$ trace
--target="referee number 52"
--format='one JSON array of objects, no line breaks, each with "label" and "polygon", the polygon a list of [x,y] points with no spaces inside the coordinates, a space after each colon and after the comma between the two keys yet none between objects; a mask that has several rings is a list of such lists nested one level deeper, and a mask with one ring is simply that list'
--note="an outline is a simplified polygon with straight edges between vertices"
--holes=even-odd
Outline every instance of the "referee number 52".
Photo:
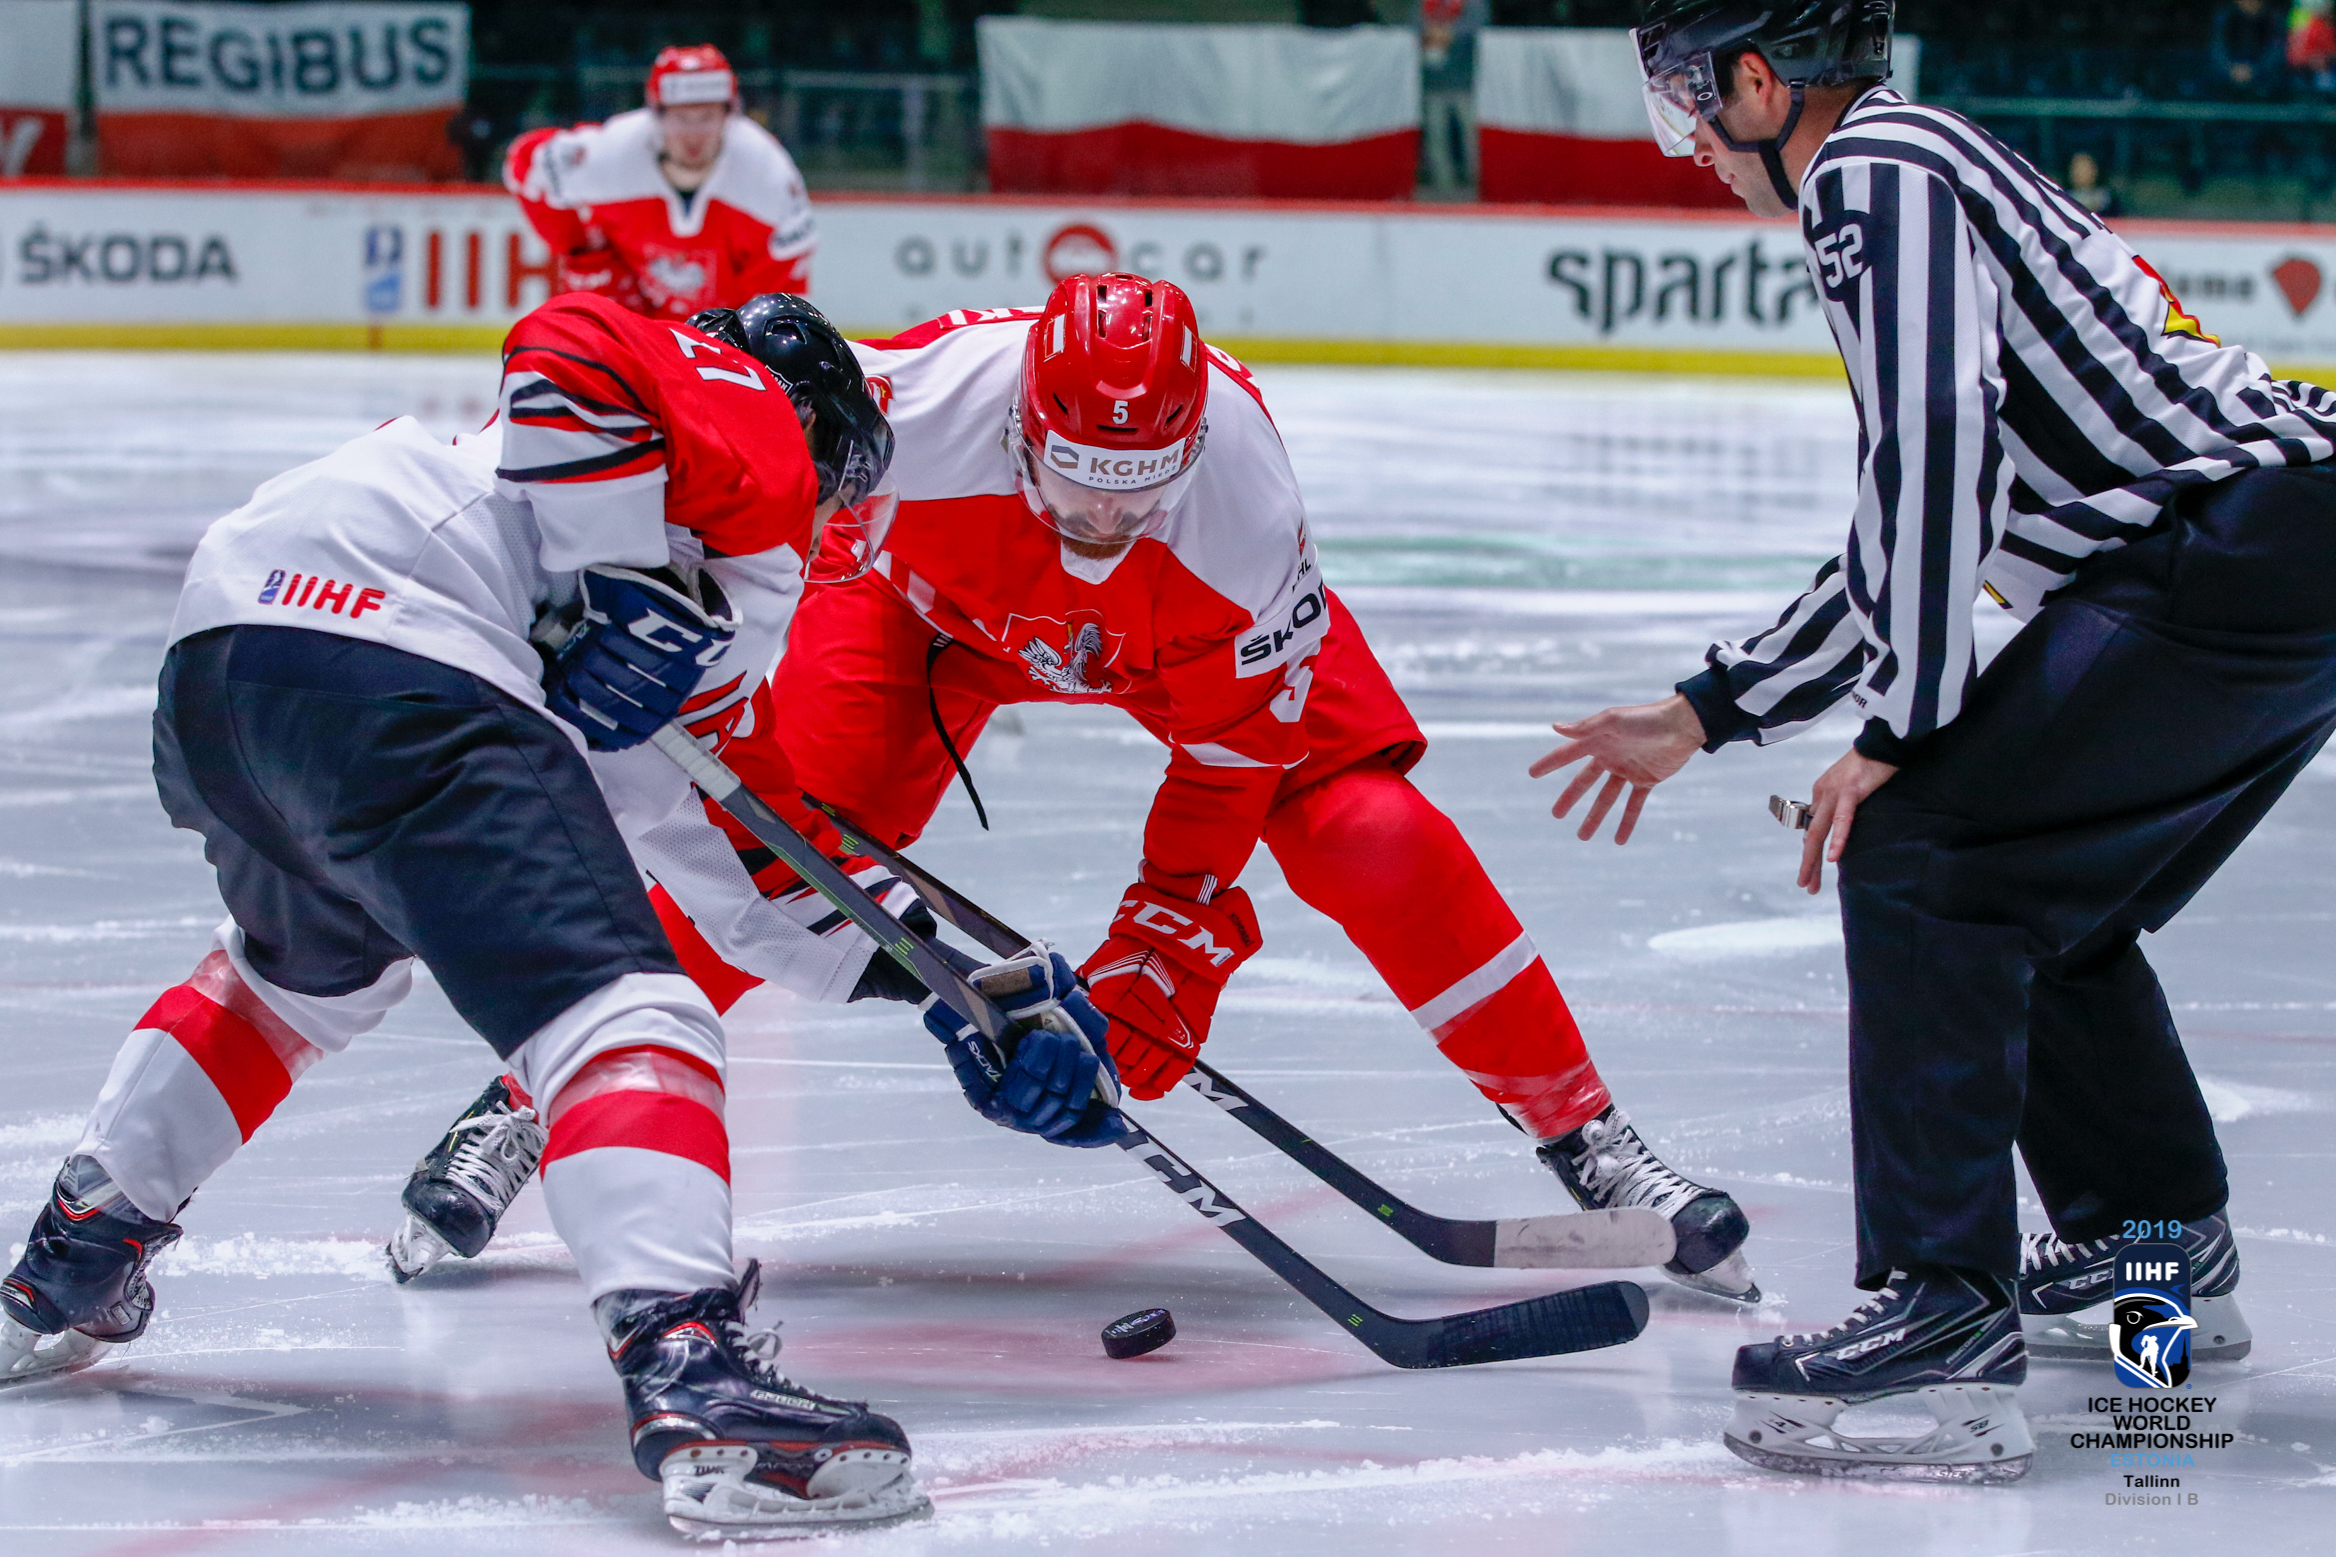
[{"label": "referee number 52", "polygon": [[1825,286],[1830,290],[1837,290],[1866,271],[1867,267],[1861,257],[1864,240],[1861,224],[1849,223],[1815,242],[1814,249],[1820,260]]}]

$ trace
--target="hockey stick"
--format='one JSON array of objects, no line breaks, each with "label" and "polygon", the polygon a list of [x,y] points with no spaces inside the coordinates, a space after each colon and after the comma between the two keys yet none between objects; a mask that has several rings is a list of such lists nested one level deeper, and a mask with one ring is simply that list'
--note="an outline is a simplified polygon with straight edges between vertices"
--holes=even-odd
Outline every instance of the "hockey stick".
[{"label": "hockey stick", "polygon": [[[1635,1283],[1608,1282],[1489,1308],[1423,1320],[1406,1320],[1373,1309],[1290,1247],[1152,1135],[1134,1127],[1118,1144],[1145,1165],[1162,1183],[1383,1360],[1402,1368],[1434,1368],[1562,1354],[1622,1344],[1638,1336],[1648,1319],[1647,1298]],[[994,1079],[1009,1059],[1016,1027],[937,946],[913,934],[676,723],[668,723],[651,740],[705,793],[783,859],[834,907],[850,917],[983,1035],[975,1056]]]},{"label": "hockey stick", "polygon": [[[1185,1083],[1432,1258],[1445,1263],[1477,1267],[1624,1269],[1663,1264],[1675,1256],[1676,1237],[1669,1221],[1651,1209],[1634,1207],[1496,1220],[1450,1219],[1414,1208],[1290,1123],[1206,1062],[1197,1060]],[[1002,957],[1030,950],[1034,942],[902,855],[866,837],[825,802],[811,801],[836,822],[848,851],[867,856],[908,883],[938,917]]]}]

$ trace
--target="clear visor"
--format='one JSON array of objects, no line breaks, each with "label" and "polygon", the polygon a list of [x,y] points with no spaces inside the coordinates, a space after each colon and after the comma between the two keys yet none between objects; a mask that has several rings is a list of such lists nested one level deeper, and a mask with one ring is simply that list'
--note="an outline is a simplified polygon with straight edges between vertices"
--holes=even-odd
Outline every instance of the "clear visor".
[{"label": "clear visor", "polygon": [[[1639,51],[1643,99],[1656,142],[1666,157],[1683,157],[1695,154],[1695,133],[1699,124],[1717,114],[1722,104],[1712,57],[1708,52],[1697,54],[1683,66],[1656,74],[1649,72],[1643,49]],[[1639,34],[1631,34],[1635,49]]]},{"label": "clear visor", "polygon": [[1190,489],[1199,463],[1197,451],[1177,476],[1156,485],[1129,490],[1107,490],[1084,486],[1034,460],[1027,445],[1017,436],[1014,440],[1021,491],[1034,513],[1068,540],[1099,546],[1124,546],[1163,530]]},{"label": "clear visor", "polygon": [[876,563],[897,514],[897,494],[883,491],[840,507],[817,529],[803,574],[806,585],[846,583],[865,575]]}]

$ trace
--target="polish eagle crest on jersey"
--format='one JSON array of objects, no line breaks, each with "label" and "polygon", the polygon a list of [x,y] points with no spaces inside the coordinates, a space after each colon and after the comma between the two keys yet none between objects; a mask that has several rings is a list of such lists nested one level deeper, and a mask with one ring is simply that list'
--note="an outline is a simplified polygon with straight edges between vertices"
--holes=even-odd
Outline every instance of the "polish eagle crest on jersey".
[{"label": "polish eagle crest on jersey", "polygon": [[[1003,638],[1009,644],[1029,633],[1016,651],[1033,680],[1059,695],[1080,696],[1108,694],[1112,689],[1106,668],[1117,659],[1124,635],[1107,634],[1099,618],[1088,616],[1068,622],[1051,618],[1034,619],[1017,616],[1010,618]],[[1100,681],[1090,680],[1091,672],[1101,677]]]}]

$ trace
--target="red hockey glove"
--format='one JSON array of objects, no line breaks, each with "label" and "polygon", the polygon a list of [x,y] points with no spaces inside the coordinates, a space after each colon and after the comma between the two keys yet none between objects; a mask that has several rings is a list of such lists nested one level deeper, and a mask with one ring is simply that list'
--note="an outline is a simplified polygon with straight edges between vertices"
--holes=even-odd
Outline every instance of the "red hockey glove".
[{"label": "red hockey glove", "polygon": [[1261,937],[1248,895],[1239,887],[1215,893],[1206,903],[1199,900],[1207,878],[1165,876],[1146,863],[1138,881],[1127,889],[1104,944],[1082,966],[1095,1006],[1109,1019],[1111,1052],[1126,1089],[1137,1099],[1157,1099],[1186,1075],[1206,1039],[1220,991],[1231,974],[1261,946]]}]

